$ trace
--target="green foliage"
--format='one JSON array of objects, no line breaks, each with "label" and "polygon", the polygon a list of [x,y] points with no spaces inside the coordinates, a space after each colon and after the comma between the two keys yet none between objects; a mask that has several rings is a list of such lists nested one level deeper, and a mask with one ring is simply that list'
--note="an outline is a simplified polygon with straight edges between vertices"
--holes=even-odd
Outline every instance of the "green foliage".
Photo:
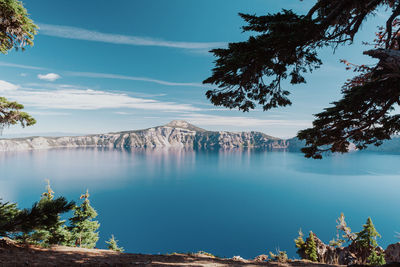
[{"label": "green foliage", "polygon": [[386,0],[318,0],[305,15],[299,15],[290,10],[283,10],[277,13],[260,16],[244,14],[240,14],[246,23],[242,31],[255,33],[244,42],[230,43],[226,49],[215,49],[211,51],[216,58],[211,77],[207,78],[203,83],[215,85],[215,89],[206,91],[206,96],[214,105],[244,111],[255,109],[259,104],[265,110],[290,105],[289,92],[282,87],[284,80],[289,80],[291,85],[306,83],[305,74],[313,71],[323,63],[318,56],[319,48],[331,46],[335,49],[340,45],[351,44],[363,23],[370,17],[375,15],[379,8],[383,8],[390,14],[375,44],[377,48],[363,53],[379,60],[375,66],[369,67],[364,65],[356,66],[355,71],[361,72],[342,87],[343,98],[317,115],[312,128],[299,132],[298,138],[305,141],[306,147],[302,149],[306,157],[321,158],[324,152],[347,152],[352,142],[359,149],[363,149],[372,144],[378,145],[400,131],[400,116],[394,113],[394,107],[400,103],[400,95],[398,87],[400,80],[398,73],[400,62],[400,41],[398,35],[400,24],[396,20],[400,14],[400,7],[398,1]]},{"label": "green foliage", "polygon": [[316,114],[316,118],[313,123],[313,128],[308,129],[298,132],[299,139],[306,140],[307,147],[302,150],[307,157],[321,158],[323,152],[338,152],[343,153],[349,150],[350,143],[353,143],[359,150],[364,149],[370,144],[381,145],[383,140],[390,139],[392,135],[398,133],[400,129],[400,119],[399,115],[393,115],[394,107],[399,99],[398,86],[400,79],[395,78],[385,79],[393,71],[387,67],[381,66],[367,75],[369,76],[356,79],[361,81],[343,90],[343,99],[333,102],[333,107],[326,108],[323,112]]},{"label": "green foliage", "polygon": [[5,202],[7,203],[1,203],[0,201],[0,236],[8,236],[9,231],[10,232],[14,232],[18,226],[16,222],[18,217],[20,213],[20,211],[17,207],[17,203],[11,203]]},{"label": "green foliage", "polygon": [[5,98],[4,97],[0,97],[0,128],[3,128],[7,126],[14,125],[19,123],[22,127],[34,125],[37,121],[35,119],[25,112],[20,111],[24,108],[24,106],[16,102],[9,101]]},{"label": "green foliage", "polygon": [[305,244],[305,242],[303,238],[304,235],[301,229],[300,228],[298,232],[299,236],[294,240],[296,248],[301,249],[303,249]]},{"label": "green foliage", "polygon": [[[91,220],[97,217],[97,213],[90,205],[88,192],[82,195],[80,199],[84,199],[80,206],[76,206],[74,202],[67,202],[64,197],[55,198],[54,193],[48,181],[46,190],[42,195],[40,201],[34,204],[31,209],[18,210],[16,203],[0,203],[0,236],[14,238],[43,246],[49,246],[54,244],[72,246],[79,246],[87,248],[94,248],[99,238],[97,230],[100,226],[98,222]],[[65,227],[65,221],[60,219],[60,214],[74,209],[74,215],[69,219],[71,226]],[[108,242],[110,249],[122,252],[123,248],[117,246],[117,241],[113,236]]]},{"label": "green foliage", "polygon": [[[336,221],[337,223],[336,230],[337,228],[337,238],[332,240],[329,245],[333,247],[341,247],[345,244],[349,245],[344,249],[354,255],[359,263],[367,263],[374,266],[385,265],[385,255],[378,246],[376,239],[381,236],[376,230],[372,222],[371,218],[368,218],[366,224],[363,225],[363,229],[358,233],[352,233],[350,228],[346,223],[344,214],[342,212],[340,216]],[[302,232],[300,228],[298,238],[294,239],[297,250],[297,252],[302,259],[318,262],[320,260],[324,260],[321,255],[318,255],[317,244],[320,246],[320,240],[316,240],[316,236],[311,230],[308,238],[304,241]],[[339,258],[336,258],[334,263],[338,263]],[[339,254],[335,255],[339,257]],[[319,260],[318,257],[322,257]]]},{"label": "green foliage", "polygon": [[[23,240],[24,239],[29,242],[38,244],[43,246],[47,246],[55,244],[62,245],[67,245],[70,238],[70,234],[65,225],[65,220],[61,220],[60,216],[58,216],[56,222],[51,225],[45,225],[37,230],[34,231],[28,235],[23,236]],[[49,181],[47,180],[46,192],[43,193],[41,199],[38,203],[39,207],[46,205],[54,199],[54,191],[51,189]]]},{"label": "green foliage", "polygon": [[381,236],[376,230],[370,217],[367,220],[366,224],[363,225],[363,229],[357,234],[357,238],[353,242],[360,251],[360,257],[363,262],[367,261],[372,265],[376,265],[376,263],[380,263],[384,261],[384,257],[383,253],[378,255],[377,252],[378,244],[376,239]]},{"label": "green foliage", "polygon": [[119,252],[124,252],[124,248],[123,247],[119,247],[117,243],[119,241],[115,239],[114,235],[112,235],[110,239],[108,239],[110,240],[105,242],[109,245],[106,247],[110,250],[116,251]]},{"label": "green foliage", "polygon": [[357,234],[357,238],[355,239],[355,243],[356,243],[358,247],[369,249],[370,248],[376,248],[378,245],[376,240],[377,238],[382,236],[376,231],[375,227],[372,222],[370,216],[367,220],[366,224],[363,225],[363,230]]},{"label": "green foliage", "polygon": [[16,204],[4,203],[0,203],[0,236],[6,237],[17,236],[23,233],[30,233],[33,231],[53,227],[59,220],[59,214],[70,211],[74,205],[74,202],[69,202],[63,197],[59,197],[54,199],[40,203],[34,203],[31,209],[23,209],[21,210],[17,208]]},{"label": "green foliage", "polygon": [[384,258],[384,253],[382,253],[378,255],[375,250],[373,250],[367,260],[369,265],[374,266],[381,266],[386,264],[385,257]]},{"label": "green foliage", "polygon": [[100,233],[96,232],[101,225],[96,221],[92,220],[97,217],[97,213],[94,209],[90,204],[88,190],[86,193],[81,196],[81,199],[84,199],[80,206],[74,206],[74,212],[73,217],[69,219],[71,224],[68,228],[71,233],[71,239],[69,244],[73,246],[73,245],[87,248],[94,248],[99,238],[99,234]]},{"label": "green foliage", "polygon": [[307,258],[306,257],[305,252],[306,244],[303,238],[304,236],[304,235],[301,229],[299,229],[298,234],[299,236],[294,240],[295,244],[295,246],[297,249],[296,253],[303,259]]},{"label": "green foliage", "polygon": [[[84,199],[80,206],[76,206],[74,202],[68,202],[62,197],[55,198],[54,193],[48,181],[45,192],[42,195],[40,201],[34,204],[31,209],[18,210],[16,203],[0,203],[0,236],[11,237],[31,243],[47,247],[54,244],[72,246],[78,246],[88,248],[94,248],[99,238],[97,230],[100,226],[98,222],[93,220],[97,215],[97,213],[90,204],[88,191],[80,197]],[[74,215],[69,219],[70,226],[65,226],[65,220],[61,220],[60,214],[74,209]],[[113,236],[107,243],[112,250],[123,252],[123,248],[117,246],[117,241]]]},{"label": "green foliage", "polygon": [[33,42],[34,36],[37,32],[37,27],[29,17],[27,11],[24,7],[21,1],[15,0],[0,0],[0,12],[1,16],[0,29],[0,53],[6,54],[10,50],[14,47],[17,49],[19,48],[24,49],[25,46],[33,46]]},{"label": "green foliage", "polygon": [[271,261],[276,261],[282,263],[286,263],[288,260],[287,252],[285,251],[277,251],[277,253],[276,254],[271,252],[269,252]]},{"label": "green foliage", "polygon": [[[37,27],[28,16],[28,14],[21,1],[15,0],[0,0],[0,53],[6,54],[10,50],[15,47],[17,49],[21,48],[23,50],[25,46],[32,46],[34,37],[37,32]],[[37,121],[35,119],[25,112],[20,111],[25,107],[17,102],[12,102],[3,97],[0,97],[0,130],[7,126],[14,125],[19,123],[22,127],[34,125]]]},{"label": "green foliage", "polygon": [[[257,104],[262,105],[265,111],[280,106],[286,106],[292,104],[288,98],[289,92],[280,87],[282,80],[289,78],[292,84],[304,83],[305,79],[301,74],[311,71],[319,66],[321,62],[318,58],[315,50],[318,45],[313,44],[309,41],[312,37],[311,29],[315,26],[314,22],[296,14],[289,10],[284,10],[280,13],[258,17],[251,15],[239,14],[249,24],[243,27],[243,31],[260,33],[259,35],[250,37],[247,42],[230,43],[228,49],[215,49],[211,51],[217,58],[216,66],[213,70],[213,75],[204,81],[204,83],[215,84],[219,88],[207,91],[206,96],[215,105],[247,111],[255,108]],[[299,48],[300,44],[305,47]],[[266,80],[270,77],[270,81]]]},{"label": "green foliage", "polygon": [[313,232],[311,230],[308,238],[306,243],[305,244],[305,254],[307,258],[308,259],[314,262],[316,262],[318,261],[317,250],[315,241]]}]

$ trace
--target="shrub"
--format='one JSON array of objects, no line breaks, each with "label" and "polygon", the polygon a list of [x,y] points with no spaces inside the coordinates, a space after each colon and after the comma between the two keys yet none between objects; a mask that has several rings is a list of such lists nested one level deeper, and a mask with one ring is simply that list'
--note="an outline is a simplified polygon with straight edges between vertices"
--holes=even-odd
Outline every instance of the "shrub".
[{"label": "shrub", "polygon": [[269,252],[271,260],[272,261],[274,261],[282,263],[286,263],[288,260],[287,252],[285,251],[277,251],[277,254],[275,254],[271,252]]},{"label": "shrub", "polygon": [[110,239],[108,239],[110,240],[105,242],[108,244],[107,248],[114,251],[120,252],[124,252],[124,248],[123,247],[119,247],[117,243],[119,241],[115,239],[114,235],[112,235]]}]

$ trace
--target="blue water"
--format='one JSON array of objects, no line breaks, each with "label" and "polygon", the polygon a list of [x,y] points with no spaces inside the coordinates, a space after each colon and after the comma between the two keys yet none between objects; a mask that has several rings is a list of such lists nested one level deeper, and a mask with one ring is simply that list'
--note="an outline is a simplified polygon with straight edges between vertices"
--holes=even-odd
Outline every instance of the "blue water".
[{"label": "blue water", "polygon": [[98,219],[101,223],[98,247],[105,248],[105,242],[113,233],[127,252],[135,253],[161,253],[206,251],[219,256],[231,257],[237,255],[248,258],[277,249],[286,250],[291,258],[296,256],[293,241],[300,226],[305,233],[312,229],[323,241],[328,242],[336,235],[335,220],[343,211],[351,228],[358,232],[368,216],[372,217],[376,227],[383,237],[379,242],[383,247],[398,241],[394,233],[400,230],[400,155],[365,153],[332,156],[322,160],[305,159],[302,154],[282,152],[258,152],[240,151],[218,152],[147,150],[136,151],[91,149],[61,149],[29,152],[0,153],[0,196],[5,200],[18,202],[21,207],[27,207],[40,198],[45,186],[44,179],[50,179],[56,195],[63,195],[78,202],[80,194],[89,189],[91,202],[99,214]]}]

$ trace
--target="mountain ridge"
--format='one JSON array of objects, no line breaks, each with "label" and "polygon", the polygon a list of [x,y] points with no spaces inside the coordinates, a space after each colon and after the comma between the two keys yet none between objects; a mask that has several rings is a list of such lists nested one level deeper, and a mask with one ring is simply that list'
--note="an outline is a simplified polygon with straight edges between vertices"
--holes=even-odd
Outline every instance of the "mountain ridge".
[{"label": "mountain ridge", "polygon": [[[301,148],[305,146],[304,142],[295,137],[286,139],[270,136],[264,133],[255,131],[243,132],[219,131],[211,131],[201,128],[182,120],[174,120],[164,125],[144,129],[132,130],[100,134],[96,134],[64,136],[36,136],[12,138],[0,138],[0,152],[57,148],[103,147],[104,148],[174,148],[197,149],[235,149],[247,148],[263,150],[283,150],[293,152],[300,152]],[[380,152],[396,154],[400,153],[400,137],[397,135],[390,140],[385,141],[381,146],[377,147],[372,145],[366,149],[366,151],[375,152]]]},{"label": "mountain ridge", "polygon": [[201,149],[220,149],[243,148],[255,148],[268,150],[275,149],[289,149],[290,145],[289,139],[282,139],[270,136],[261,132],[240,132],[218,131],[209,131],[191,124],[182,120],[173,120],[165,125],[153,127],[145,129],[106,133],[107,134],[95,134],[79,136],[47,137],[30,137],[6,139],[0,139],[0,151],[13,151],[55,148],[72,147],[97,147],[120,148],[178,148]]}]

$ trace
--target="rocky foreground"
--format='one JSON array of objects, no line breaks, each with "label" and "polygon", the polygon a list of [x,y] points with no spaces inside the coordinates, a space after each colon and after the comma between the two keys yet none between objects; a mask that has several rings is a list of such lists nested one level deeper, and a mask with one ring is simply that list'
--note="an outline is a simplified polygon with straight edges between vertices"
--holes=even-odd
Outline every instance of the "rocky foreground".
[{"label": "rocky foreground", "polygon": [[[307,266],[314,267],[343,267],[347,265],[316,263],[304,260],[287,260],[284,262],[269,262],[265,261],[267,255],[261,255],[251,260],[246,260],[236,256],[231,259],[226,259],[215,257],[210,254],[202,252],[189,254],[183,254],[175,253],[167,255],[152,255],[121,253],[108,250],[77,248],[73,247],[57,246],[46,248],[14,242],[15,241],[5,238],[0,240],[0,265],[5,267],[10,266],[181,266],[204,267],[246,266],[297,267],[303,267]],[[392,255],[389,257],[400,257],[400,243],[396,243],[391,249]],[[383,266],[388,267],[400,266],[400,263],[390,263]],[[365,266],[355,264],[350,266]]]},{"label": "rocky foreground", "polygon": [[0,266],[194,266],[198,267],[207,266],[221,267],[226,266],[315,266],[328,267],[341,265],[331,265],[312,263],[304,261],[290,261],[286,263],[269,262],[259,262],[252,260],[246,260],[222,259],[202,254],[145,255],[137,254],[119,253],[107,250],[75,248],[58,246],[50,248],[43,248],[19,244],[7,239],[0,240]]},{"label": "rocky foreground", "polygon": [[95,135],[64,137],[35,137],[8,139],[0,139],[0,151],[14,151],[44,149],[55,148],[81,148],[92,147],[115,148],[176,148],[199,149],[221,149],[244,148],[253,148],[270,150],[275,149],[289,149],[292,144],[295,145],[296,141],[285,140],[269,136],[260,132],[241,132],[209,131],[192,125],[185,121],[173,121],[165,125],[147,129]]}]

